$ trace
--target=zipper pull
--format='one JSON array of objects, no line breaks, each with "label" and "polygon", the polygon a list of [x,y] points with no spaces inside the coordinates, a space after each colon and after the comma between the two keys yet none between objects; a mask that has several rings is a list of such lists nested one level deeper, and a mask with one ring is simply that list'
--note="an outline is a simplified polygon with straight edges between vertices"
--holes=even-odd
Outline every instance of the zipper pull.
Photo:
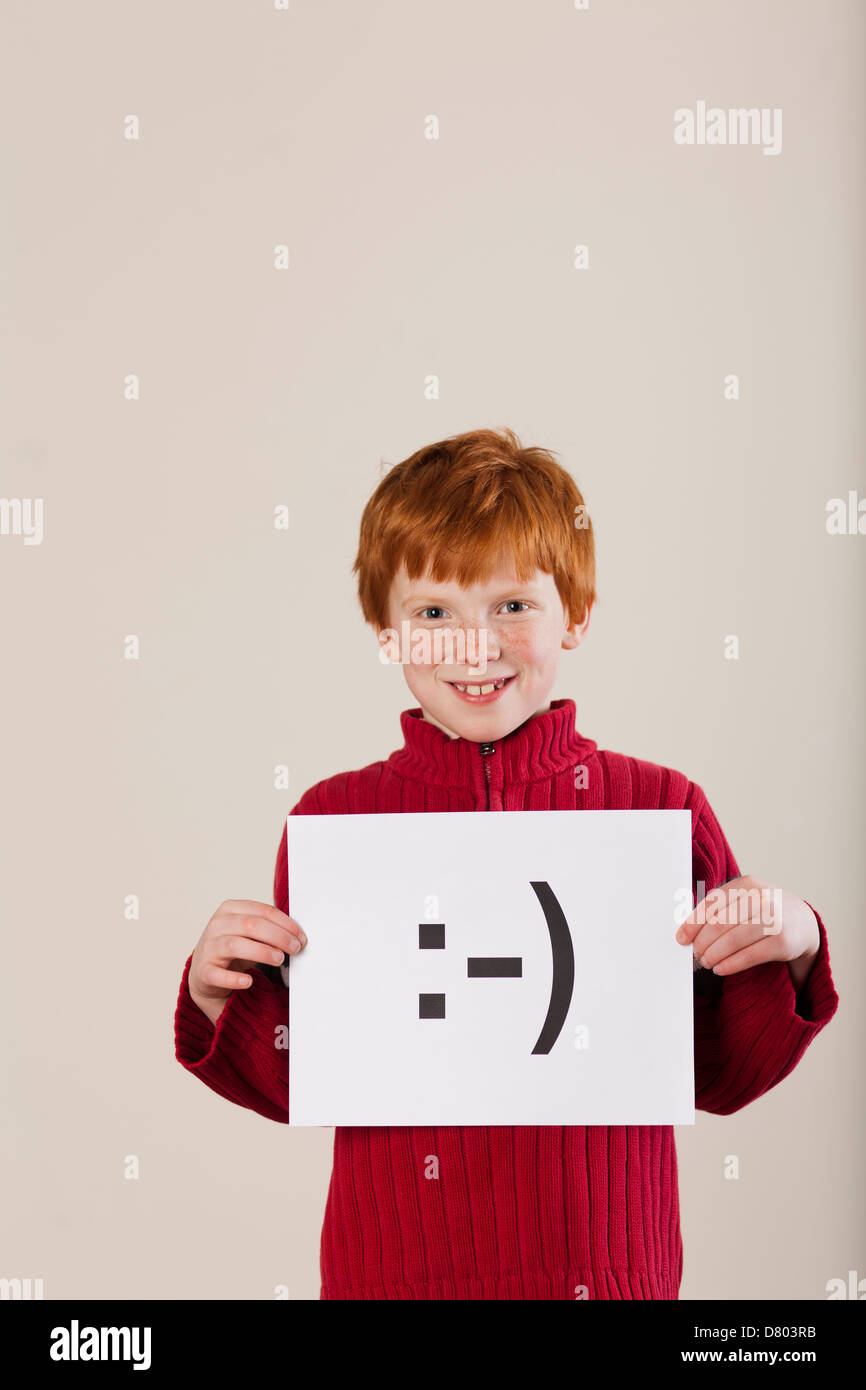
[{"label": "zipper pull", "polygon": [[480,753],[482,757],[482,763],[484,770],[488,794],[488,808],[489,810],[490,790],[490,765],[488,759],[489,755],[495,752],[495,744],[486,742],[480,745]]},{"label": "zipper pull", "polygon": [[496,745],[491,742],[479,743],[479,749],[482,759],[482,763],[484,770],[487,795],[487,810],[502,810],[502,799],[500,791],[493,792],[491,781],[491,771],[490,756],[496,752]]}]

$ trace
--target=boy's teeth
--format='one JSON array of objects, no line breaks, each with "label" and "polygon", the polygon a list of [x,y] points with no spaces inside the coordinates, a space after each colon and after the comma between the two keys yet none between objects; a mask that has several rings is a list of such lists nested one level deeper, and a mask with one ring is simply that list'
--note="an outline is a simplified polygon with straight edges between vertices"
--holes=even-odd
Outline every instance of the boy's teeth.
[{"label": "boy's teeth", "polygon": [[492,683],[488,683],[480,686],[476,685],[466,685],[454,682],[457,689],[465,693],[468,693],[476,696],[490,693],[495,689],[501,688],[505,683],[505,678],[502,678]]}]

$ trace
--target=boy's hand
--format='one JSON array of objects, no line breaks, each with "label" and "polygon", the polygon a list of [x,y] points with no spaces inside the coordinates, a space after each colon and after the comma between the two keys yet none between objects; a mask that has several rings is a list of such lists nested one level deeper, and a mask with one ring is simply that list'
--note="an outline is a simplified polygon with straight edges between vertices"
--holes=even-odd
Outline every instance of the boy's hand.
[{"label": "boy's hand", "polygon": [[807,904],[793,894],[772,886],[753,876],[745,875],[714,889],[700,902],[679,927],[676,940],[692,944],[696,960],[704,967],[719,975],[729,975],[768,961],[787,961],[796,991],[802,986],[821,944],[816,916]]},{"label": "boy's hand", "polygon": [[188,978],[190,996],[215,1025],[232,990],[247,988],[252,984],[252,977],[241,972],[259,962],[281,965],[287,953],[295,954],[307,944],[306,934],[295,920],[274,906],[253,900],[228,900],[219,907],[208,923],[193,953]]}]

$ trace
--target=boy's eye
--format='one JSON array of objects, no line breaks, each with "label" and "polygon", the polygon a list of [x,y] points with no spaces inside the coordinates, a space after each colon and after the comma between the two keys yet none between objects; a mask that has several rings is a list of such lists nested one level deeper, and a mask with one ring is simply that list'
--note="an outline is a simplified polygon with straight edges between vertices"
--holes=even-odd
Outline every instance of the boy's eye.
[{"label": "boy's eye", "polygon": [[523,601],[513,600],[515,601],[507,601],[505,605],[507,608],[510,604],[514,604],[525,608],[529,606],[528,604]]}]

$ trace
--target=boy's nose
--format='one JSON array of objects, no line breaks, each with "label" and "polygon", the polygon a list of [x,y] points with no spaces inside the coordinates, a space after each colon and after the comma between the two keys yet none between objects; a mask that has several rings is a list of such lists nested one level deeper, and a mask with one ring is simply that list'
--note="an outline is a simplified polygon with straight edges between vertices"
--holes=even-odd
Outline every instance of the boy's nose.
[{"label": "boy's nose", "polygon": [[489,661],[499,656],[499,646],[495,632],[482,624],[476,625],[466,623],[461,625],[465,638],[465,648],[467,656],[467,666],[479,664],[483,654]]}]

